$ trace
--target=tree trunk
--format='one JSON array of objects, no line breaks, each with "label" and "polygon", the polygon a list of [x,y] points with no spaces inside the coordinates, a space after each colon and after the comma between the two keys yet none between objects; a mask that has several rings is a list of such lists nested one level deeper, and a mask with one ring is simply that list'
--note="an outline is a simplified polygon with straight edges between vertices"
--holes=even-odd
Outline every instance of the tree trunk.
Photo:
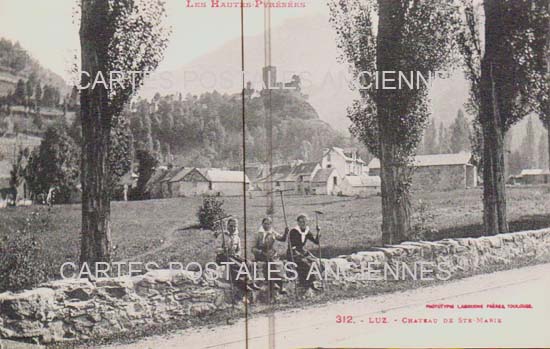
[{"label": "tree trunk", "polygon": [[406,239],[410,230],[410,201],[408,191],[403,190],[403,171],[407,169],[403,165],[397,163],[393,149],[395,147],[382,140],[381,145],[380,163],[381,165],[381,185],[382,207],[382,240],[383,244],[398,244]]},{"label": "tree trunk", "polygon": [[[382,219],[382,243],[387,244],[395,244],[404,241],[408,236],[410,229],[410,202],[407,182],[410,178],[408,165],[400,155],[399,149],[400,140],[394,129],[394,123],[397,117],[406,113],[399,104],[394,102],[399,96],[399,90],[389,90],[379,89],[377,99],[377,115],[379,131],[379,153],[381,171]],[[379,0],[379,27],[377,39],[377,68],[378,72],[387,71],[398,71],[400,64],[400,48],[402,28],[404,21],[404,15],[401,9],[401,2],[397,0]]]},{"label": "tree trunk", "polygon": [[[111,118],[108,108],[108,92],[99,84],[95,89],[81,89],[81,114],[83,143],[82,148],[81,178],[82,190],[82,233],[80,263],[87,263],[93,271],[97,262],[110,262],[111,256],[110,209],[110,168],[108,158],[110,143],[110,130]],[[107,52],[108,38],[103,35],[108,11],[108,2],[99,0],[82,0],[82,13],[80,34],[82,63],[82,70],[88,72],[91,77],[95,77],[98,71],[106,71],[108,66],[107,61]],[[83,74],[82,86],[86,86],[90,80]]]},{"label": "tree trunk", "polygon": [[480,92],[481,96],[480,107],[480,117],[483,130],[484,143],[483,150],[483,162],[484,194],[483,198],[484,214],[484,227],[486,235],[492,235],[508,232],[505,183],[504,140],[505,127],[500,109],[501,105],[498,82],[506,77],[506,72],[503,64],[499,64],[504,58],[499,46],[503,39],[501,33],[502,23],[501,6],[505,6],[497,0],[488,0],[484,2],[486,18],[485,28],[486,32],[485,47],[485,53],[481,63],[481,73]]},{"label": "tree trunk", "polygon": [[549,172],[550,170],[550,123],[549,121],[546,128],[547,134],[547,146],[548,150],[547,155],[547,165]]}]

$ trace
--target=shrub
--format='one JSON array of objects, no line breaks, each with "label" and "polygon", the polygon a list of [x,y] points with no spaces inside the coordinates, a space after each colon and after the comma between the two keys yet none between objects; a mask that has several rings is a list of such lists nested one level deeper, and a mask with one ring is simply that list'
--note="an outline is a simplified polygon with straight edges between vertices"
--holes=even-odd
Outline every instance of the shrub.
[{"label": "shrub", "polygon": [[427,240],[431,240],[438,232],[435,227],[434,220],[434,216],[431,212],[431,208],[429,204],[419,199],[419,204],[417,209],[412,218],[413,222],[411,232],[409,238],[414,241]]},{"label": "shrub", "polygon": [[218,197],[212,196],[204,196],[203,199],[202,205],[200,206],[197,215],[199,220],[200,228],[205,229],[215,230],[216,226],[216,221],[221,218],[227,216],[223,208],[224,201]]},{"label": "shrub", "polygon": [[47,280],[48,273],[47,260],[39,240],[35,238],[35,233],[45,232],[44,228],[48,221],[41,219],[39,212],[33,212],[26,220],[23,229],[14,231],[0,239],[0,292],[8,291],[14,291],[31,288]]}]

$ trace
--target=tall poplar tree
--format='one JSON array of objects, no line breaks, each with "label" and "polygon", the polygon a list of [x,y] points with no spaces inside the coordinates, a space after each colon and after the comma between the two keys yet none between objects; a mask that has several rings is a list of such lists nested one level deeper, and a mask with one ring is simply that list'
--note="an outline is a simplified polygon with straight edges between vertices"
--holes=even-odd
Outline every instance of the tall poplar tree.
[{"label": "tall poplar tree", "polygon": [[[342,60],[348,64],[356,80],[360,80],[365,72],[378,73],[379,79],[384,72],[416,72],[429,79],[430,72],[446,69],[450,62],[455,43],[453,39],[457,32],[459,20],[458,12],[452,0],[378,0],[333,0],[329,2],[330,20],[336,32]],[[428,89],[421,84],[412,88],[405,87],[398,89],[360,89],[361,98],[355,101],[347,113],[353,124],[351,128],[352,133],[368,145],[370,151],[380,159],[381,166],[382,226],[383,243],[397,243],[406,239],[411,228],[410,215],[411,210],[409,189],[412,171],[412,159],[430,114],[427,101]]]},{"label": "tall poplar tree", "polygon": [[[463,0],[465,23],[458,40],[464,59],[465,74],[471,85],[469,108],[476,118],[482,138],[481,156],[484,192],[483,198],[485,233],[491,235],[509,231],[507,217],[505,179],[504,140],[507,130],[526,115],[535,110],[538,104],[534,97],[538,95],[543,87],[545,51],[546,36],[544,26],[548,26],[548,0],[485,0],[479,9],[474,6],[473,0]],[[481,25],[484,25],[484,38],[479,35]],[[483,10],[485,21],[481,20],[481,10]]]},{"label": "tall poplar tree", "polygon": [[132,79],[130,71],[148,72],[155,69],[161,60],[167,41],[167,31],[162,24],[165,14],[165,9],[163,1],[135,0],[81,0],[80,36],[81,50],[81,69],[89,74],[81,74],[81,86],[86,86],[100,73],[107,77],[112,70],[126,72],[123,86],[116,84],[110,89],[100,83],[93,89],[82,89],[80,96],[83,144],[82,149],[81,181],[82,185],[82,232],[80,261],[88,263],[92,267],[97,262],[109,262],[111,258],[111,233],[110,224],[111,176],[110,155],[112,127],[115,123],[115,118],[119,117],[125,105],[143,82],[144,74],[134,74]]}]

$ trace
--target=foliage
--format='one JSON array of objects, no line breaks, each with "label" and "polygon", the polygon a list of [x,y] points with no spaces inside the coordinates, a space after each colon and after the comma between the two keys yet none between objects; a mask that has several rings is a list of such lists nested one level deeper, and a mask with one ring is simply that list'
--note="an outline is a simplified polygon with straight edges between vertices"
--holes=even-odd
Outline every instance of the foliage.
[{"label": "foliage", "polygon": [[61,77],[50,71],[42,67],[36,60],[32,58],[26,50],[21,46],[19,42],[13,42],[4,38],[0,38],[0,66],[9,73],[19,76],[23,75],[28,76],[26,83],[23,80],[24,86],[19,87],[20,91],[17,99],[21,99],[16,103],[21,105],[25,104],[25,100],[20,98],[25,96],[30,97],[32,92],[36,90],[35,85],[41,79],[49,81],[51,86],[59,91],[64,88],[65,82]]},{"label": "foliage", "polygon": [[[452,64],[456,46],[453,37],[458,32],[460,19],[453,0],[432,0],[420,1],[410,0],[392,1],[330,0],[330,20],[337,34],[337,45],[341,51],[340,59],[348,65],[354,80],[364,86],[361,76],[366,73],[383,78],[386,72],[414,72],[430,80],[434,72],[445,69]],[[381,165],[383,223],[382,221],[383,243],[395,243],[404,240],[410,229],[410,204],[409,193],[412,174],[412,158],[421,139],[424,127],[429,117],[427,86],[422,83],[417,86],[392,89],[360,88],[360,97],[348,110],[348,117],[352,120],[351,133],[364,142],[372,153],[380,159]],[[374,34],[375,16],[378,32]]]},{"label": "foliage", "polygon": [[[122,114],[129,119],[136,149],[155,150],[157,140],[164,155],[168,147],[174,156],[183,155],[177,162],[184,166],[230,167],[242,161],[242,101],[233,95],[220,93],[213,91],[196,96],[190,95],[178,97],[174,95],[163,96],[159,94],[152,100],[140,99]],[[303,144],[308,143],[308,156],[312,159],[319,159],[323,149],[332,146],[345,146],[349,140],[320,120],[312,106],[296,91],[282,90],[272,90],[273,153],[274,162],[292,159],[302,159],[304,155]],[[246,157],[249,162],[266,162],[265,103],[269,104],[266,93],[255,94],[246,100]]]},{"label": "foliage", "polygon": [[450,149],[452,153],[457,153],[462,151],[466,151],[470,150],[470,140],[471,134],[469,124],[465,117],[463,111],[459,110],[455,119],[453,123],[450,127]]},{"label": "foliage", "polygon": [[435,120],[432,118],[428,123],[424,133],[423,154],[427,155],[431,154],[435,154],[439,152],[437,141],[437,130]]},{"label": "foliage", "polygon": [[544,169],[548,169],[549,167],[549,155],[548,148],[549,150],[548,139],[549,137],[543,133],[540,135],[538,143],[538,162],[537,160],[538,165],[537,168]]},{"label": "foliage", "polygon": [[[426,78],[432,72],[444,69],[451,62],[452,54],[455,50],[454,41],[450,40],[458,28],[459,18],[452,1],[420,1],[402,1],[402,22],[387,25],[400,25],[400,41],[392,43],[395,55],[400,57],[399,66],[393,66],[391,70],[404,72],[413,71],[421,72]],[[351,132],[366,142],[371,152],[377,155],[379,144],[379,121],[389,124],[392,130],[386,141],[396,143],[399,149],[401,161],[406,163],[420,140],[422,132],[429,115],[427,104],[427,90],[421,86],[421,88],[392,90],[392,103],[396,105],[392,113],[387,120],[378,120],[378,110],[382,98],[388,98],[375,89],[361,90],[361,99],[354,102],[348,111],[348,116],[353,122]],[[354,78],[358,79],[362,73],[380,71],[381,63],[376,60],[380,47],[373,29],[373,19],[379,9],[377,3],[372,0],[366,2],[358,1],[333,0],[329,4],[331,12],[330,20],[338,36],[338,46],[343,54],[339,58],[348,64]]]},{"label": "foliage", "polygon": [[0,276],[0,292],[8,291],[15,291],[34,287],[47,280],[48,274],[48,263],[49,259],[44,250],[40,241],[36,236],[48,232],[49,221],[47,217],[43,217],[39,212],[32,212],[26,219],[23,226],[0,238]]},{"label": "foliage", "polygon": [[129,122],[122,117],[116,117],[114,123],[113,127],[111,130],[111,141],[109,157],[111,176],[110,176],[113,186],[117,184],[120,178],[132,170],[132,165],[135,154],[134,153],[134,141],[133,136],[129,127]]},{"label": "foliage", "polygon": [[470,96],[467,109],[475,117],[474,128],[475,151],[482,154],[484,186],[484,220],[486,232],[490,235],[508,231],[506,208],[506,190],[504,184],[505,165],[504,161],[504,138],[507,131],[525,116],[541,107],[540,95],[544,89],[547,95],[547,71],[548,25],[549,15],[547,0],[523,1],[508,0],[483,2],[484,18],[484,42],[479,34],[480,30],[481,16],[473,0],[461,0],[464,11],[464,25],[458,37],[459,47],[463,57],[465,75],[471,86]]},{"label": "foliage", "polygon": [[13,94],[13,98],[12,102],[16,105],[24,105],[25,103],[26,90],[25,86],[25,82],[21,79],[20,78],[17,82],[15,90]]},{"label": "foliage", "polygon": [[[545,64],[547,57],[547,37],[549,14],[543,0],[527,1],[503,0],[503,8],[506,12],[499,15],[503,19],[499,34],[499,42],[494,44],[499,46],[502,54],[500,62],[501,67],[507,74],[507,78],[499,81],[498,89],[502,96],[499,108],[501,114],[503,131],[506,131],[526,115],[531,112],[544,107],[544,99],[547,104],[548,88]],[[473,0],[462,0],[464,15],[464,22],[458,37],[459,48],[463,59],[465,77],[470,83],[470,95],[466,108],[467,112],[481,121],[479,112],[480,102],[481,60],[484,54],[484,43],[480,35],[481,18],[480,9],[476,8]]]},{"label": "foliage", "polygon": [[199,208],[197,213],[197,217],[199,221],[199,224],[202,229],[206,229],[213,230],[219,229],[218,220],[222,218],[227,216],[223,208],[224,201],[218,197],[214,196],[204,196],[203,199],[202,204]]},{"label": "foliage", "polygon": [[138,178],[136,191],[138,192],[134,196],[140,199],[148,199],[148,194],[146,190],[146,184],[150,179],[154,172],[154,168],[158,165],[158,161],[154,154],[147,150],[140,149],[136,151],[136,158],[138,162]]},{"label": "foliage", "polygon": [[47,193],[52,186],[56,188],[57,199],[61,202],[67,202],[79,183],[80,175],[80,153],[78,148],[72,138],[68,136],[64,128],[57,126],[51,126],[46,131],[43,139],[39,147],[33,150],[29,157],[28,164],[24,172],[24,176],[29,186],[30,191],[36,196]]},{"label": "foliage", "polygon": [[437,235],[438,231],[435,227],[435,221],[433,211],[428,202],[423,200],[418,200],[418,206],[412,218],[413,222],[410,238],[414,241],[430,240]]},{"label": "foliage", "polygon": [[83,0],[80,3],[80,15],[81,69],[90,75],[81,74],[81,86],[85,86],[100,73],[105,74],[116,71],[126,73],[119,76],[120,83],[110,87],[101,85],[97,89],[82,89],[80,95],[83,148],[82,161],[82,232],[80,261],[94,265],[99,261],[110,262],[112,254],[110,219],[110,202],[112,198],[112,190],[97,190],[97,188],[108,188],[113,185],[112,170],[123,172],[124,168],[113,168],[112,160],[119,157],[128,158],[131,138],[120,138],[126,146],[119,146],[116,153],[111,153],[112,133],[118,118],[150,72],[157,68],[162,59],[167,45],[169,30],[163,24],[166,14],[164,1],[132,0],[107,0],[103,1]]},{"label": "foliage", "polygon": [[536,161],[537,163],[536,154],[536,139],[534,130],[533,125],[533,121],[530,116],[527,121],[526,128],[526,133],[521,143],[520,147],[520,151],[522,159],[522,169],[532,169],[536,167]]},{"label": "foliage", "polygon": [[[165,1],[131,0],[108,0],[105,8],[98,6],[89,8],[82,13],[83,17],[90,15],[106,16],[100,20],[104,25],[99,33],[94,33],[104,44],[102,50],[106,50],[106,61],[102,62],[104,72],[114,71],[131,72],[152,72],[163,59],[163,55],[168,43],[168,39],[171,30],[163,24],[166,17]],[[109,111],[109,119],[121,113],[129,100],[137,91],[144,81],[146,74],[124,74],[120,79],[121,83],[113,85],[108,91],[108,105],[105,109]],[[86,86],[89,81],[82,81],[82,86]],[[89,78],[83,75],[84,80]]]}]

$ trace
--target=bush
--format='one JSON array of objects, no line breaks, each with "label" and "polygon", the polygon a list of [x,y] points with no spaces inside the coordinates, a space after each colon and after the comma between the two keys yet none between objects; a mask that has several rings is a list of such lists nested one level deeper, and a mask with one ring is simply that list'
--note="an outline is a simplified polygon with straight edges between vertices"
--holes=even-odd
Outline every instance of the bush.
[{"label": "bush", "polygon": [[226,216],[226,214],[223,208],[224,201],[218,197],[212,196],[204,196],[202,205],[199,208],[197,215],[199,220],[200,227],[203,229],[215,230],[216,226],[217,220]]},{"label": "bush", "polygon": [[419,205],[414,214],[412,218],[413,222],[410,236],[409,237],[412,241],[431,240],[438,232],[435,226],[434,220],[434,216],[431,212],[431,208],[428,203],[427,203],[419,199]]},{"label": "bush", "polygon": [[26,220],[25,224],[22,230],[16,230],[0,239],[0,292],[8,291],[17,291],[34,287],[41,283],[46,281],[48,276],[47,260],[40,243],[34,234],[44,232],[44,228],[48,221],[41,219],[39,212],[33,212]]}]

